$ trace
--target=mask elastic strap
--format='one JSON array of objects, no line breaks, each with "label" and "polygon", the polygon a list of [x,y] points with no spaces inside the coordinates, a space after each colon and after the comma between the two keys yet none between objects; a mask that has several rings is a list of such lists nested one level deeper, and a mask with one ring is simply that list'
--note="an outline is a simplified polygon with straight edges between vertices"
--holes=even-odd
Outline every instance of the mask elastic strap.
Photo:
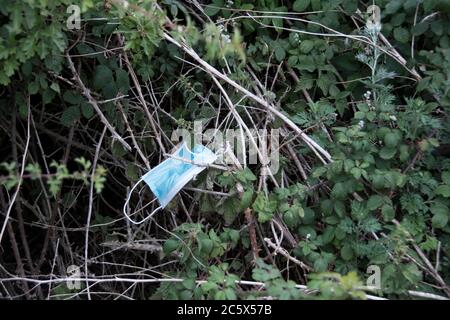
[{"label": "mask elastic strap", "polygon": [[[127,211],[127,207],[129,203],[131,196],[131,195],[139,183],[143,181],[143,179],[141,178],[134,184],[129,193],[124,204],[123,208],[123,212],[126,218],[132,223],[137,225],[142,223],[151,218],[155,213],[161,209],[162,209],[162,206],[157,207],[154,211],[151,212],[149,216],[146,217],[140,221],[135,221],[128,215]],[[152,200],[153,201],[156,199]]]}]

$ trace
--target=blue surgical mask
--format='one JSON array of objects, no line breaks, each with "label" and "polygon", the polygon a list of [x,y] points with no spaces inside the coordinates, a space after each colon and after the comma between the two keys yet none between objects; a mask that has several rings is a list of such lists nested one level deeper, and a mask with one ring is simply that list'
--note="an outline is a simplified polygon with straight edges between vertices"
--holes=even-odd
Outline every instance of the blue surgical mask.
[{"label": "blue surgical mask", "polygon": [[[217,158],[216,154],[206,147],[198,144],[190,151],[187,147],[185,142],[172,154],[172,157],[162,162],[144,175],[141,178],[133,187],[124,205],[124,214],[133,224],[140,224],[152,216],[157,211],[167,206],[167,205],[183,187],[210,164],[214,162]],[[143,181],[146,183],[158,201],[160,206],[152,212],[149,216],[138,222],[131,219],[127,213],[126,209],[132,193],[136,186]]]}]

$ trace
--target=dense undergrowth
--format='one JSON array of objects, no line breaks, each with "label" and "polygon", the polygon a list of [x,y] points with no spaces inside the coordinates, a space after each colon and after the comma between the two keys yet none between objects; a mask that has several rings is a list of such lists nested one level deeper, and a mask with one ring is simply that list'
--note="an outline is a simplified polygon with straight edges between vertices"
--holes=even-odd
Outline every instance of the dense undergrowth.
[{"label": "dense undergrowth", "polygon": [[[0,0],[0,144],[1,148],[0,295],[11,298],[245,299],[250,298],[296,299],[439,298],[450,297],[450,177],[448,112],[450,104],[450,2],[435,0],[379,0],[381,23],[366,13],[371,1],[337,0],[330,1],[308,0],[286,1],[273,0],[155,1]],[[200,131],[238,129],[245,133],[255,129],[280,132],[279,145],[269,144],[269,151],[279,154],[279,166],[272,172],[259,163],[220,163],[202,172],[166,208],[141,225],[129,224],[121,210],[131,186],[147,171],[165,159],[179,142],[172,139],[173,130],[184,129],[191,133],[201,119]],[[143,218],[156,207],[146,187],[132,196],[129,209],[146,207],[135,215]],[[71,5],[80,5],[80,28],[68,28],[67,21],[77,9],[66,9]]]}]

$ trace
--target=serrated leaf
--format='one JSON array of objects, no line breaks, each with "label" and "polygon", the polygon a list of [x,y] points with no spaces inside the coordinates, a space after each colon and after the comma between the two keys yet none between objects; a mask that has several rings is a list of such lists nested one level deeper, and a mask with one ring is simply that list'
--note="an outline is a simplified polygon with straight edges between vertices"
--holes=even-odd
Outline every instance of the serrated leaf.
[{"label": "serrated leaf", "polygon": [[450,197],[450,186],[448,185],[439,185],[435,190],[435,194],[438,195],[442,195],[442,196],[447,198]]},{"label": "serrated leaf", "polygon": [[441,203],[436,203],[430,207],[430,211],[433,213],[432,222],[433,227],[439,228],[443,228],[447,225],[449,217],[449,208],[445,205]]},{"label": "serrated leaf", "polygon": [[450,185],[450,172],[448,171],[444,171],[441,176],[442,178],[442,180],[445,184]]},{"label": "serrated leaf", "polygon": [[384,201],[382,197],[378,195],[372,195],[369,199],[367,203],[367,208],[370,210],[374,210],[378,209],[382,205]]},{"label": "serrated leaf", "polygon": [[243,193],[240,205],[241,210],[245,210],[245,209],[250,207],[252,203],[253,197],[253,191],[251,188]]}]

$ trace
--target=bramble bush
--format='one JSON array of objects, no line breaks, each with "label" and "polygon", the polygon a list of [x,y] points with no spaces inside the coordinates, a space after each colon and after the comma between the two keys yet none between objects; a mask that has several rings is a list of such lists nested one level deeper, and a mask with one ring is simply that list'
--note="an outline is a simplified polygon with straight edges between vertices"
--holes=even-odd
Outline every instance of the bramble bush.
[{"label": "bramble bush", "polygon": [[[390,299],[450,297],[450,177],[448,112],[450,105],[450,2],[446,0],[378,0],[379,20],[366,11],[373,1],[336,0],[330,1],[232,0],[194,1],[116,0],[31,0],[23,1],[0,1],[0,101],[1,155],[1,218],[0,293],[15,298],[112,298],[123,295],[136,299],[363,299],[379,296]],[[225,170],[213,167],[206,169],[163,210],[140,226],[129,224],[121,212],[129,188],[151,168],[160,163],[179,141],[171,141],[172,131],[181,128],[192,130],[195,120],[202,120],[203,129],[280,129],[280,170],[267,177],[261,164],[227,165]],[[68,265],[77,265],[94,286],[72,289],[65,284]],[[141,206],[143,216],[153,210],[149,193],[141,192],[131,200],[132,206]],[[25,277],[58,278],[53,286],[7,281],[15,276]],[[379,266],[381,286],[373,289],[367,282],[369,266]],[[69,28],[70,5],[79,5],[80,29]],[[111,283],[94,283],[99,277],[111,279]],[[133,284],[121,281],[122,275],[136,280]],[[323,151],[309,143],[311,138]]]}]

